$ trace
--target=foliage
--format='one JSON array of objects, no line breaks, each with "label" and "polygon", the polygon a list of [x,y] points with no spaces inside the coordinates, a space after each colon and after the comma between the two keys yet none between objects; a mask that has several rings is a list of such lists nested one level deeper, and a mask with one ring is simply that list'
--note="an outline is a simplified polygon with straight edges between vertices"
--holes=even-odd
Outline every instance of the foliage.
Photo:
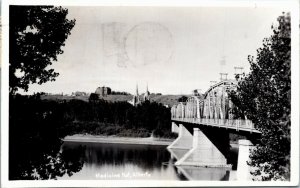
[{"label": "foliage", "polygon": [[81,151],[68,151],[60,152],[60,147],[63,142],[59,139],[66,135],[61,134],[59,129],[67,122],[63,120],[63,108],[56,108],[59,106],[53,101],[43,101],[39,100],[39,95],[25,97],[18,95],[14,96],[10,96],[9,121],[9,179],[14,180],[23,179],[21,180],[32,179],[55,179],[62,176],[66,173],[70,175],[75,172],[77,172],[82,168],[83,162],[80,155],[72,155]]},{"label": "foliage", "polygon": [[144,128],[132,128],[128,129],[124,128],[124,126],[114,124],[99,122],[97,122],[75,121],[77,122],[70,122],[66,124],[63,128],[65,132],[66,132],[70,135],[77,134],[84,134],[97,135],[110,136],[112,135],[126,137],[149,137],[150,135],[150,131]]},{"label": "foliage", "polygon": [[99,95],[95,93],[91,93],[89,97],[89,102],[94,102],[98,100],[99,100]]},{"label": "foliage", "polygon": [[[151,132],[155,129],[161,129],[165,131],[169,132],[171,123],[170,118],[171,117],[170,110],[160,104],[156,103],[151,103],[147,101],[135,107],[126,102],[116,102],[112,103],[104,100],[93,100],[89,102],[78,100],[70,100],[69,102],[65,102],[64,117],[68,122],[96,122],[95,126],[102,127],[98,124],[99,122],[103,123],[107,126],[121,126],[123,130],[126,129],[131,129],[136,130],[142,128],[146,129],[148,133]],[[88,129],[86,133],[92,134],[96,134],[95,130],[96,127]],[[81,129],[79,133],[83,133]]]},{"label": "foliage", "polygon": [[112,91],[111,94],[112,95],[131,95],[129,93],[125,92],[116,91]]},{"label": "foliage", "polygon": [[47,67],[47,66],[52,64],[53,61],[57,61],[57,55],[63,53],[61,47],[65,45],[64,43],[75,24],[75,20],[68,20],[66,17],[68,13],[68,10],[61,7],[47,6],[10,6],[9,11],[9,56],[9,81],[10,93],[15,93],[19,88],[28,91],[29,84],[36,83],[41,84],[49,81],[54,81],[59,74],[53,71],[55,70]]},{"label": "foliage", "polygon": [[249,165],[253,166],[255,170],[252,175],[261,175],[263,180],[289,180],[290,176],[290,130],[291,122],[290,118],[291,112],[291,39],[290,14],[284,14],[278,18],[279,25],[276,27],[272,26],[273,31],[273,35],[269,38],[264,39],[263,46],[257,50],[257,57],[249,56],[248,60],[251,66],[251,72],[239,81],[236,93],[231,95],[233,102],[244,115],[251,120],[262,133],[260,142],[251,153]]},{"label": "foliage", "polygon": [[188,98],[187,96],[183,96],[179,98],[178,101],[179,102],[186,102]]}]

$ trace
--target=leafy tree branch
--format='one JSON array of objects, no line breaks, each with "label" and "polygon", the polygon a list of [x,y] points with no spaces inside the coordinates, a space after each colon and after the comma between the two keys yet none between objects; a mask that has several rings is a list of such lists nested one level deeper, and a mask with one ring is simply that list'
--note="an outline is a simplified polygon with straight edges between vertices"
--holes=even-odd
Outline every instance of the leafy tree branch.
[{"label": "leafy tree branch", "polygon": [[252,174],[256,176],[261,176],[261,180],[289,180],[290,176],[290,132],[291,122],[290,118],[291,112],[291,38],[290,15],[285,13],[278,18],[278,27],[272,26],[273,32],[272,36],[263,40],[263,46],[257,50],[257,57],[249,56],[248,59],[251,70],[249,74],[242,77],[239,81],[237,91],[231,93],[232,100],[239,110],[239,113],[245,114],[255,125],[262,133],[261,140],[251,152],[249,165],[257,168]]},{"label": "leafy tree branch", "polygon": [[57,55],[64,53],[61,47],[65,45],[65,41],[70,34],[71,29],[75,26],[75,20],[68,20],[67,18],[68,10],[61,7],[47,6],[10,6],[9,11],[9,59],[9,83],[10,93],[13,94],[20,89],[28,91],[29,85],[35,83],[41,84],[50,81],[54,81],[59,74],[47,66],[51,65],[55,61],[57,61]]}]

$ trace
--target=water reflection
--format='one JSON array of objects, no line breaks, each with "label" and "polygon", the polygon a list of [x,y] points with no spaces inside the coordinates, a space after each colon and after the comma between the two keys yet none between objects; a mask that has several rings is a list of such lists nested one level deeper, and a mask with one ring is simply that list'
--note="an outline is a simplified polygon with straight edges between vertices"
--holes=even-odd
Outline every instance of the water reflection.
[{"label": "water reflection", "polygon": [[185,180],[186,178],[176,172],[177,170],[170,157],[170,153],[166,150],[166,146],[141,145],[129,144],[112,144],[90,143],[86,143],[66,142],[62,147],[63,151],[67,149],[73,149],[80,146],[85,148],[84,155],[84,164],[82,170],[70,177],[65,175],[61,179],[76,179],[85,180],[94,179],[98,180],[113,179],[134,179],[157,180]]},{"label": "water reflection", "polygon": [[[229,153],[228,164],[232,164],[232,170],[231,170],[227,168],[208,168],[204,167],[182,166],[177,166],[177,173],[181,174],[187,178],[189,180],[196,180],[217,181],[222,181],[235,180],[236,178],[237,161],[238,153],[238,149],[236,145],[232,145],[230,150]],[[186,149],[172,149],[168,148],[167,150],[170,152],[171,156],[175,164],[175,161],[180,159],[190,150]]]},{"label": "water reflection", "polygon": [[228,168],[213,168],[182,166],[178,167],[173,164],[189,150],[166,149],[166,146],[141,145],[129,144],[114,144],[92,143],[87,143],[67,142],[63,144],[62,149],[63,153],[68,150],[73,151],[79,147],[83,148],[80,159],[83,163],[82,169],[78,172],[70,176],[65,175],[59,179],[91,180],[114,180],[131,179],[136,180],[140,179],[147,180],[200,180],[227,181],[231,179],[232,173]]},{"label": "water reflection", "polygon": [[79,172],[82,168],[84,162],[83,157],[84,148],[80,146],[75,148],[66,148],[62,151],[60,151],[60,147],[62,143],[59,139],[50,139],[46,141],[34,142],[20,142],[18,143],[10,142],[11,145],[17,146],[16,149],[10,149],[13,147],[10,147],[9,154],[10,158],[9,163],[9,180],[15,180],[50,179],[55,179],[64,175],[72,176],[74,172]]},{"label": "water reflection", "polygon": [[[86,180],[120,180],[124,179],[129,180],[136,180],[140,179],[147,180],[206,180],[223,181],[234,180],[235,176],[234,171],[230,171],[225,168],[207,168],[184,166],[177,167],[173,164],[182,157],[189,150],[175,149],[166,149],[166,146],[143,145],[133,144],[113,144],[91,143],[67,142],[57,148],[59,141],[55,145],[58,150],[51,149],[51,152],[45,152],[45,146],[41,151],[37,147],[29,149],[24,148],[17,153],[23,152],[23,158],[20,158],[20,154],[10,158],[16,160],[23,160],[18,163],[12,163],[16,161],[10,160],[10,175],[19,171],[22,171],[22,176],[18,176],[18,179],[63,179]],[[232,166],[236,166],[234,162]],[[235,159],[235,156],[231,160]],[[29,161],[24,161],[26,159]]]},{"label": "water reflection", "polygon": [[179,172],[183,174],[188,180],[198,180],[217,181],[224,181],[229,180],[229,176],[230,172],[228,168],[209,168],[201,167],[183,166],[179,166],[181,167],[177,167]]}]

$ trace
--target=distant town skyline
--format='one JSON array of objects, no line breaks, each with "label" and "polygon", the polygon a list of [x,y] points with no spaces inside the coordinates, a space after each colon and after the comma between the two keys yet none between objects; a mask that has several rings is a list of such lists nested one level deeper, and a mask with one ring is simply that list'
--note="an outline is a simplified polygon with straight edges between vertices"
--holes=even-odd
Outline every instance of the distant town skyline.
[{"label": "distant town skyline", "polygon": [[234,79],[234,66],[244,67],[245,73],[249,72],[249,64],[247,60],[248,55],[256,55],[256,50],[262,46],[262,40],[272,34],[271,24],[277,24],[277,18],[284,10],[277,8],[268,8],[258,7],[254,8],[204,7],[65,7],[69,10],[68,19],[76,19],[76,24],[66,42],[63,54],[58,55],[58,61],[51,66],[55,71],[60,73],[55,82],[48,82],[42,85],[30,85],[28,93],[38,92],[55,93],[71,93],[76,91],[93,92],[100,86],[108,86],[114,91],[125,91],[134,95],[137,83],[141,94],[146,90],[147,82],[150,93],[175,94],[191,94],[194,89],[200,89],[203,93],[210,87],[210,81],[219,81],[221,72],[228,73],[228,78]]}]

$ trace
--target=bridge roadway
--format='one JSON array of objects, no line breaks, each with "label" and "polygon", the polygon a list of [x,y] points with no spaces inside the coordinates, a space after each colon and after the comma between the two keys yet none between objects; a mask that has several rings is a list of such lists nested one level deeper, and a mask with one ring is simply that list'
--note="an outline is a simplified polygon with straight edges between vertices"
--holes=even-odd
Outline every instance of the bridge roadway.
[{"label": "bridge roadway", "polygon": [[255,129],[254,125],[250,120],[232,119],[215,119],[195,118],[178,118],[172,117],[171,120],[172,122],[179,123],[187,123],[197,125],[203,125],[216,127],[228,129],[232,129],[236,131],[246,131],[252,133],[256,133],[260,134],[261,132],[256,129]]}]

